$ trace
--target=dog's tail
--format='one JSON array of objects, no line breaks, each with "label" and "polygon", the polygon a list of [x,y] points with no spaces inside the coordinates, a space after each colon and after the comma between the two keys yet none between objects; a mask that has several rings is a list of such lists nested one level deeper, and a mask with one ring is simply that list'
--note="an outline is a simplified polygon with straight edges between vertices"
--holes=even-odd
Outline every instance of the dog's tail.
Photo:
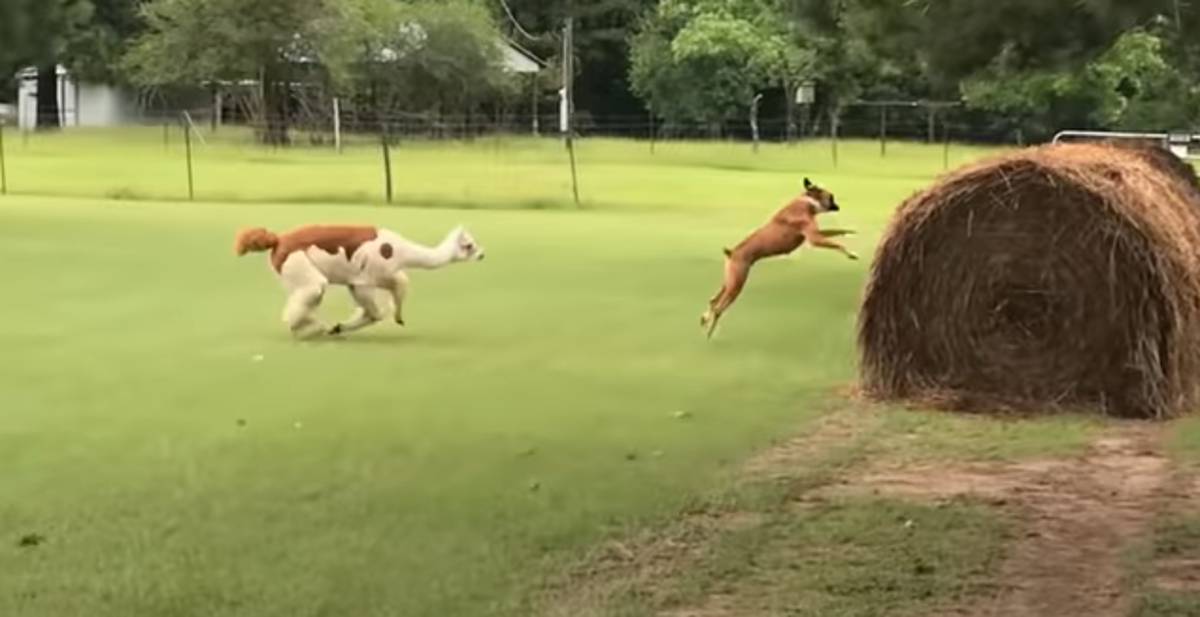
[{"label": "dog's tail", "polygon": [[262,227],[251,227],[239,231],[236,236],[235,241],[235,251],[238,256],[242,256],[249,252],[261,252],[274,249],[278,245],[279,239],[278,235]]},{"label": "dog's tail", "polygon": [[843,236],[854,235],[856,231],[845,229],[823,229],[820,233],[824,236],[828,238]]}]

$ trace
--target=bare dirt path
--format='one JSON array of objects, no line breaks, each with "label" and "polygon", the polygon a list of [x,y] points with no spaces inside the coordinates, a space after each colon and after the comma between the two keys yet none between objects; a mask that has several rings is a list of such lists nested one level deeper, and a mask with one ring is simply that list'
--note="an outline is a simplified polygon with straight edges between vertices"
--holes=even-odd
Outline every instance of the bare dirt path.
[{"label": "bare dirt path", "polygon": [[[602,544],[576,568],[549,589],[540,603],[538,614],[548,617],[588,617],[608,614],[612,607],[630,594],[642,595],[654,593],[654,581],[666,579],[696,564],[706,556],[712,538],[757,524],[761,515],[734,509],[711,508],[689,513],[665,528],[642,531],[628,538]],[[739,480],[753,481],[795,479],[806,475],[819,476],[835,472],[827,466],[838,463],[828,455],[840,449],[852,449],[867,438],[869,432],[880,425],[882,417],[876,412],[855,408],[829,413],[806,430],[751,459],[740,469]]]},{"label": "bare dirt path", "polygon": [[[1148,544],[1156,525],[1167,513],[1188,510],[1200,514],[1200,484],[1193,469],[1173,466],[1163,450],[1170,424],[1113,422],[1079,454],[1057,458],[998,462],[917,462],[894,457],[877,448],[884,411],[859,408],[831,413],[799,435],[747,461],[740,473],[747,481],[780,481],[796,487],[793,498],[801,503],[873,494],[925,503],[979,498],[1008,513],[1014,523],[1002,564],[987,593],[926,617],[1061,617],[1067,615],[1126,617],[1132,611],[1138,589],[1131,583],[1128,560],[1131,549]],[[541,615],[606,615],[631,593],[641,598],[640,606],[660,606],[655,581],[668,579],[704,561],[713,538],[757,523],[756,514],[735,509],[689,513],[665,529],[647,530],[634,537],[603,546],[546,599]],[[1160,590],[1200,590],[1200,559],[1175,558],[1147,564],[1150,584]],[[718,595],[662,615],[666,617],[756,617],[739,613],[748,603]]]},{"label": "bare dirt path", "polygon": [[1022,617],[1080,615],[1095,617],[1124,617],[1131,609],[1123,558],[1133,543],[1145,540],[1156,517],[1178,493],[1172,489],[1170,466],[1162,451],[1162,426],[1122,424],[1113,426],[1077,457],[1014,463],[911,465],[891,469],[875,465],[829,491],[836,493],[870,493],[926,500],[971,496],[985,498],[1013,513],[1017,520],[1017,537],[1011,538],[1006,561],[995,583],[995,594],[943,614],[977,617]]}]

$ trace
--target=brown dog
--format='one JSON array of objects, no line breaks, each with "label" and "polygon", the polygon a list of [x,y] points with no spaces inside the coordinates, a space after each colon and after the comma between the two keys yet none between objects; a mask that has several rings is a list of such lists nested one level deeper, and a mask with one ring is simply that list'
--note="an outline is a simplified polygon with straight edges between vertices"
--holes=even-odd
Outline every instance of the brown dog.
[{"label": "brown dog", "polygon": [[701,326],[707,328],[707,337],[711,338],[719,320],[741,293],[753,264],[761,259],[792,253],[806,241],[815,247],[837,250],[853,261],[859,258],[855,253],[828,238],[853,234],[850,230],[820,230],[816,218],[819,213],[834,212],[840,209],[832,193],[817,186],[804,177],[804,192],[779,209],[768,222],[754,231],[732,249],[723,249],[726,259],[724,281],[719,291],[709,302],[709,308],[701,317]]}]

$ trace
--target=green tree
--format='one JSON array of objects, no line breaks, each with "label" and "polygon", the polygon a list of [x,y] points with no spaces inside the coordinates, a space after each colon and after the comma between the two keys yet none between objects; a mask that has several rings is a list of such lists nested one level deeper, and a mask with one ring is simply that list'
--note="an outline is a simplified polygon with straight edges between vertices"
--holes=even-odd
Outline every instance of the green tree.
[{"label": "green tree", "polygon": [[265,128],[260,137],[267,144],[289,143],[287,112],[289,86],[299,59],[318,60],[333,84],[349,78],[353,64],[362,57],[365,43],[378,37],[378,16],[384,11],[388,0],[152,0],[140,9],[147,28],[135,41],[122,63],[135,83],[146,85],[191,85],[207,80],[257,78],[261,86]]},{"label": "green tree", "polygon": [[552,67],[561,66],[562,42],[561,35],[565,19],[569,14],[574,20],[575,101],[578,109],[586,110],[599,117],[611,114],[631,115],[643,113],[642,103],[632,91],[629,82],[631,33],[641,17],[657,5],[656,0],[495,0],[491,5],[505,35],[551,63]]},{"label": "green tree", "polygon": [[373,92],[378,111],[402,109],[413,112],[467,111],[487,96],[510,93],[518,84],[504,69],[502,41],[492,14],[475,0],[424,0],[410,3],[394,2],[378,19],[373,38],[368,44],[370,60],[358,63],[355,68],[353,86],[359,91]]},{"label": "green tree", "polygon": [[33,30],[32,15],[28,7],[29,0],[0,0],[0,79],[6,80],[16,72],[24,63],[28,62],[30,43],[28,39]]},{"label": "green tree", "polygon": [[93,5],[86,0],[0,0],[0,70],[4,71],[6,81],[17,69],[32,65],[38,69],[37,125],[40,130],[55,130],[61,127],[56,66],[62,58],[69,42],[84,30],[93,13]]},{"label": "green tree", "polygon": [[119,58],[128,40],[138,32],[141,24],[137,14],[137,0],[0,0],[0,73],[7,76],[28,65],[36,65],[39,76],[39,127],[45,129],[59,127],[56,64],[63,64],[75,79],[112,83],[120,81]]},{"label": "green tree", "polygon": [[1061,119],[1075,117],[1075,122],[1092,127],[1118,128],[1128,126],[1133,117],[1128,115],[1131,108],[1143,110],[1139,123],[1150,118],[1144,103],[1155,104],[1167,85],[1181,81],[1165,56],[1161,39],[1146,31],[1135,29],[1120,34],[1109,48],[1079,66],[1022,70],[1014,68],[1011,48],[1007,48],[985,68],[965,80],[962,85],[963,98],[968,106],[1026,119],[1025,126],[1045,136],[1065,124]]},{"label": "green tree", "polygon": [[1196,107],[1189,87],[1176,88],[1169,82],[1186,83],[1189,70],[1183,59],[1196,37],[1183,35],[1180,26],[1197,10],[1170,0],[1081,0],[1077,2],[1045,2],[1038,0],[918,0],[912,7],[927,22],[923,48],[930,78],[940,85],[959,85],[968,106],[1027,134],[1043,137],[1062,127],[1095,128],[1126,126],[1131,122],[1168,121],[1168,115],[1180,121]]},{"label": "green tree", "polygon": [[655,11],[646,17],[631,40],[630,81],[633,89],[659,116],[672,123],[696,121],[715,129],[744,111],[758,91],[766,87],[791,85],[810,69],[811,57],[804,48],[796,46],[786,23],[770,3],[759,0],[708,0],[697,2],[662,0]]},{"label": "green tree", "polygon": [[122,70],[121,59],[128,49],[130,44],[143,30],[144,24],[139,11],[141,0],[89,0],[92,7],[87,21],[73,31],[63,48],[64,64],[77,79],[114,84],[126,83],[129,76]]}]

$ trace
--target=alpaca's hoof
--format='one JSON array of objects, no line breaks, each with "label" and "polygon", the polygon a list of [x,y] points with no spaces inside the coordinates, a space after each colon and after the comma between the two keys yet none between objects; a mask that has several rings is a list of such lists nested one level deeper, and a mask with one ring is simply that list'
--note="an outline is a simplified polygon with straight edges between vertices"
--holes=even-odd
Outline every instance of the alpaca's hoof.
[{"label": "alpaca's hoof", "polygon": [[332,335],[340,335],[343,331],[343,325],[339,323],[334,325],[327,330],[327,334]]},{"label": "alpaca's hoof", "polygon": [[397,317],[395,320],[395,323],[400,326],[406,326],[405,321],[401,318]]}]

